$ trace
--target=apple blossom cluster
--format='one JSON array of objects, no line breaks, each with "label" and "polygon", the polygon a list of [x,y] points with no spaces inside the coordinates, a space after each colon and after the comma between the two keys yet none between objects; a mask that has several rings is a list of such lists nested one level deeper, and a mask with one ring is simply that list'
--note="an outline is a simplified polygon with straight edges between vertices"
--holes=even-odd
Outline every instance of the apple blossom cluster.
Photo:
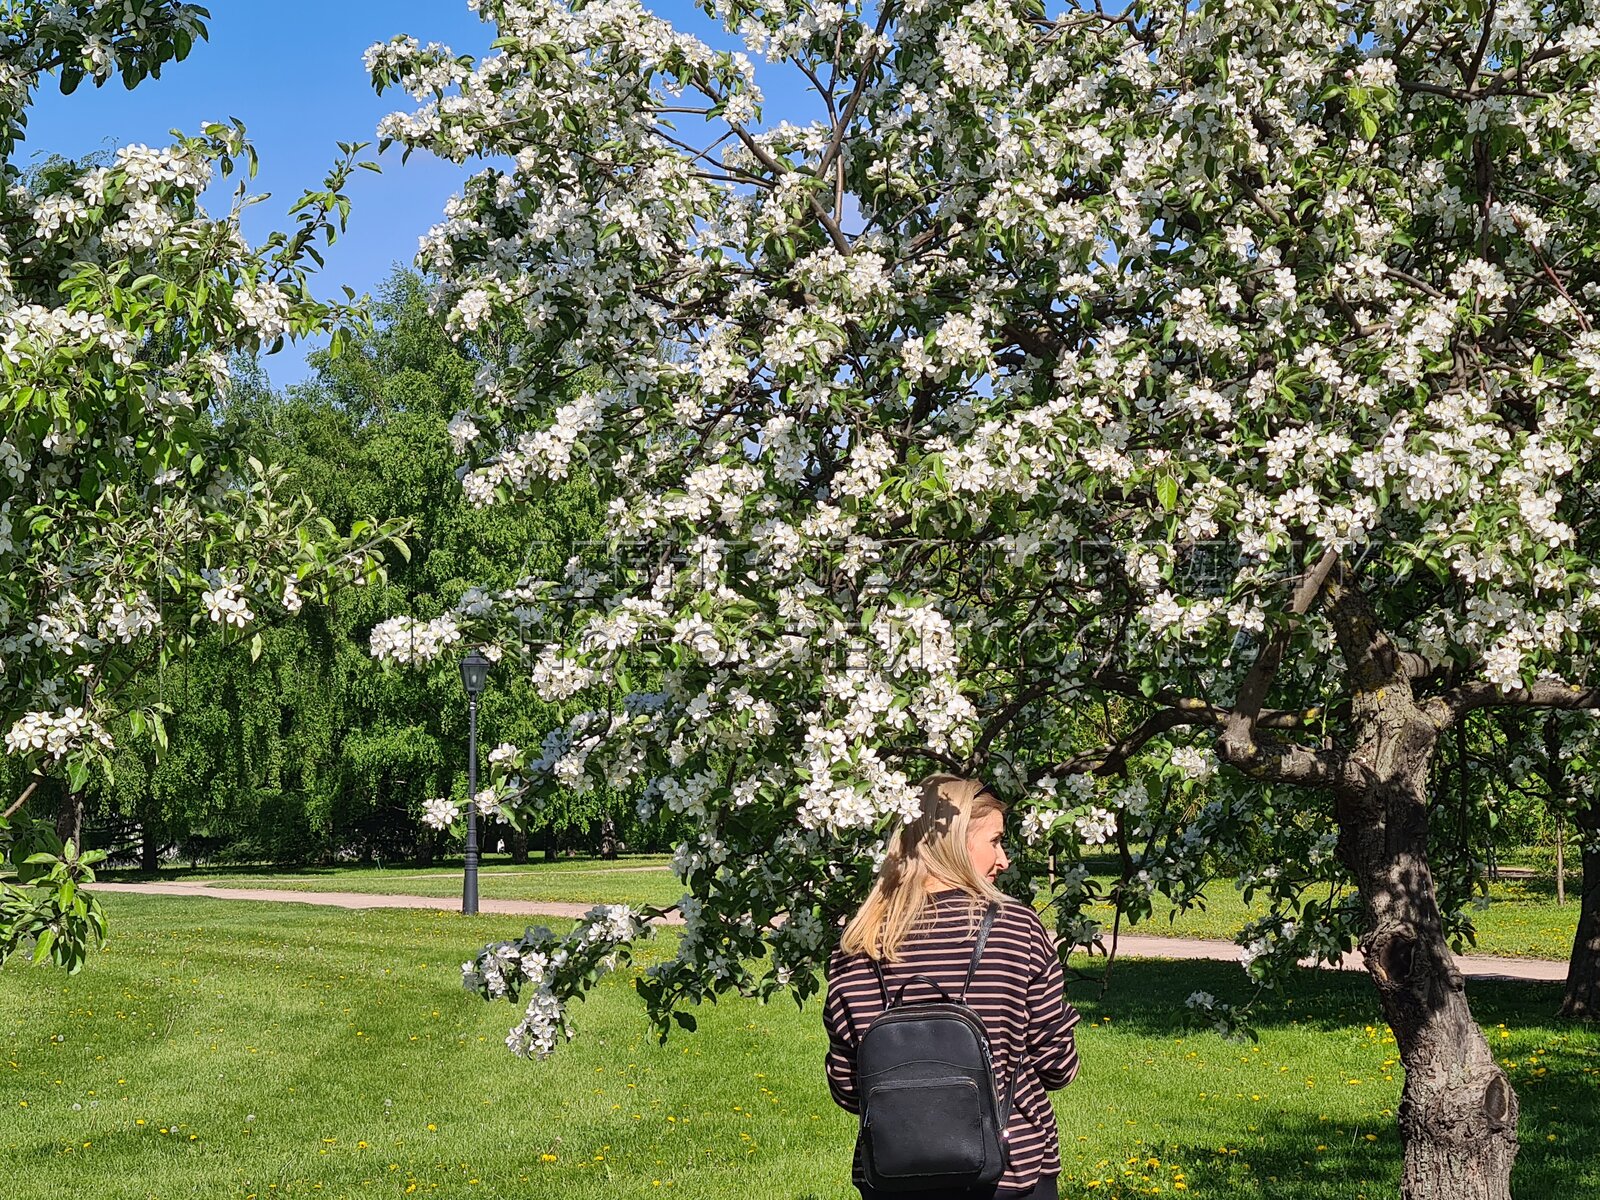
[{"label": "apple blossom cluster", "polygon": [[1215,754],[1209,750],[1191,746],[1180,746],[1174,748],[1171,755],[1171,762],[1186,778],[1203,783],[1215,776],[1219,768]]},{"label": "apple blossom cluster", "polygon": [[515,1004],[528,991],[522,1018],[506,1038],[507,1047],[520,1057],[546,1058],[560,1041],[571,1037],[564,1005],[578,993],[570,980],[607,973],[627,957],[628,947],[649,929],[639,914],[625,905],[598,905],[588,911],[569,933],[559,937],[543,926],[529,928],[521,938],[487,945],[473,961],[462,963],[463,987],[488,999],[505,999]]},{"label": "apple blossom cluster", "polygon": [[1205,1021],[1211,1031],[1229,1040],[1243,1040],[1247,1026],[1246,1018],[1240,1007],[1229,1002],[1220,1000],[1210,992],[1199,990],[1192,993],[1186,998],[1185,1006],[1197,1021]]},{"label": "apple blossom cluster", "polygon": [[141,591],[130,599],[113,599],[103,611],[98,622],[97,631],[99,639],[127,644],[154,631],[161,621],[161,615],[146,592]]},{"label": "apple blossom cluster", "polygon": [[201,595],[201,602],[213,622],[243,628],[255,620],[255,614],[250,608],[238,583],[231,579],[224,578],[218,580],[213,588],[203,591]]},{"label": "apple blossom cluster", "polygon": [[452,827],[460,817],[462,810],[460,805],[446,798],[431,798],[425,802],[422,820],[430,827],[437,830],[443,830]]},{"label": "apple blossom cluster", "polygon": [[[1281,9],[1262,0],[1156,0],[1113,20],[1086,3],[1046,17],[1024,3],[908,5],[884,25],[864,6],[740,5],[726,28],[776,69],[838,80],[837,91],[809,117],[752,128],[759,68],[675,30],[634,1],[476,0],[501,37],[478,61],[404,37],[369,52],[373,81],[421,100],[379,129],[408,148],[481,165],[420,245],[447,328],[482,354],[472,411],[451,422],[469,505],[514,503],[583,470],[605,497],[616,568],[523,582],[431,623],[395,617],[372,632],[376,658],[425,664],[455,640],[541,643],[531,674],[544,699],[574,703],[568,721],[492,765],[520,805],[605,782],[690,823],[673,862],[689,889],[683,950],[653,978],[656,1009],[752,983],[745,961],[782,950],[783,986],[801,987],[814,928],[831,929],[870,881],[883,842],[932,765],[978,771],[1018,798],[1031,883],[1052,855],[1067,880],[1087,847],[1115,845],[1126,866],[1115,897],[1130,916],[1198,901],[1210,871],[1293,854],[1293,870],[1257,882],[1281,920],[1252,934],[1261,964],[1347,939],[1355,906],[1309,899],[1305,884],[1335,875],[1327,814],[1294,825],[1225,759],[1216,736],[1270,639],[1283,638],[1271,703],[1274,736],[1314,759],[1352,682],[1326,605],[1288,613],[1293,587],[1333,553],[1378,607],[1392,642],[1438,675],[1511,690],[1539,681],[1584,681],[1600,600],[1600,561],[1580,501],[1594,486],[1593,431],[1600,422],[1600,279],[1584,250],[1600,225],[1590,21],[1521,5],[1492,16],[1477,85],[1462,85],[1455,47],[1480,43],[1478,24],[1396,3]],[[1083,878],[1055,893],[1058,928],[1077,944],[1098,935]],[[1125,755],[1094,756],[1159,707],[1175,724]],[[518,1041],[544,1046],[554,1018],[542,1007]],[[1479,190],[1476,148],[1493,155],[1493,189]]]},{"label": "apple blossom cluster", "polygon": [[422,622],[409,617],[389,618],[375,625],[368,640],[372,657],[408,664],[427,664],[435,661],[455,643],[461,640],[462,634],[455,618],[449,614]]},{"label": "apple blossom cluster", "polygon": [[112,749],[112,741],[108,733],[82,707],[68,707],[59,713],[39,711],[24,713],[5,734],[6,753],[18,755],[40,752],[52,761],[58,761],[87,744],[106,750]]}]

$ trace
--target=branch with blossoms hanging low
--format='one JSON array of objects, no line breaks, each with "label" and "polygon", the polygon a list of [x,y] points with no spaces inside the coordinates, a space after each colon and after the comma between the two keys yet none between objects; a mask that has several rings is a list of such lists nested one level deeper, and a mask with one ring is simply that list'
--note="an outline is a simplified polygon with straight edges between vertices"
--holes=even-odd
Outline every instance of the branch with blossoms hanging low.
[{"label": "branch with blossoms hanging low", "polygon": [[548,1058],[560,1039],[570,1040],[574,1033],[565,1015],[567,1002],[582,997],[602,977],[628,961],[632,944],[648,933],[648,923],[641,914],[625,905],[598,905],[578,920],[573,930],[559,937],[543,926],[529,927],[521,938],[489,944],[473,961],[462,964],[463,987],[489,1000],[503,999],[515,1004],[525,999],[523,1016],[507,1035],[506,1046],[519,1057]]},{"label": "branch with blossoms hanging low", "polygon": [[[380,137],[482,166],[422,245],[450,326],[484,353],[476,405],[458,421],[469,504],[511,503],[581,469],[607,492],[617,570],[527,583],[436,633],[530,650],[538,686],[589,710],[508,765],[527,797],[603,778],[637,788],[643,812],[669,807],[696,828],[674,859],[687,888],[683,948],[640,988],[658,1013],[723,990],[811,993],[838,918],[858,900],[928,764],[979,770],[1028,809],[1050,805],[1032,786],[1056,765],[1138,729],[1167,730],[1121,760],[1159,801],[1180,747],[1216,756],[1218,809],[1184,812],[1160,847],[1117,844],[1132,871],[1186,873],[1213,852],[1289,837],[1275,894],[1340,871],[1352,884],[1373,991],[1408,1066],[1402,1116],[1406,1196],[1508,1196],[1517,1098],[1470,1015],[1429,868],[1429,769],[1440,735],[1480,706],[1589,706],[1600,571],[1594,521],[1600,298],[1596,25],[1570,7],[1144,0],[1113,16],[1084,3],[1050,16],[1032,2],[705,5],[766,67],[689,37],[635,3],[480,2],[501,37],[482,61],[402,38],[370,52],[374,82],[408,88],[421,104],[382,123]],[[1333,911],[1247,934],[1252,968],[1298,937],[1346,936]],[[811,111],[764,124],[762,73],[790,68],[814,90]],[[1139,822],[1138,798],[1109,776],[1078,803]],[[1125,704],[1127,726],[1088,739],[1098,707]]]}]

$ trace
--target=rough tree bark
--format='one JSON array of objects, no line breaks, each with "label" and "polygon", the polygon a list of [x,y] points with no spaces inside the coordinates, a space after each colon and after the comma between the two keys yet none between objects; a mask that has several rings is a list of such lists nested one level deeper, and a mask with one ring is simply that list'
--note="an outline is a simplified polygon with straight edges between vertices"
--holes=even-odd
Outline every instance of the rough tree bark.
[{"label": "rough tree bark", "polygon": [[1441,706],[1420,706],[1412,689],[1412,668],[1378,624],[1372,610],[1353,582],[1337,574],[1328,585],[1329,610],[1351,687],[1350,742],[1344,768],[1333,788],[1340,831],[1339,854],[1357,883],[1367,919],[1361,949],[1406,1071],[1398,1117],[1405,1157],[1401,1193],[1404,1200],[1510,1200],[1510,1172],[1517,1152],[1518,1100],[1469,1009],[1462,975],[1447,944],[1428,857],[1428,770],[1441,732],[1455,719]]},{"label": "rough tree bark", "polygon": [[1579,918],[1570,960],[1565,992],[1559,1014],[1564,1017],[1593,1020],[1600,1019],[1600,840],[1600,830],[1580,825],[1584,837],[1583,868]]},{"label": "rough tree bark", "polygon": [[607,811],[602,813],[600,820],[600,829],[599,852],[601,858],[607,860],[616,860],[619,854],[615,820],[611,812]]},{"label": "rough tree bark", "polygon": [[519,865],[529,863],[529,836],[526,828],[515,828],[510,832],[509,839],[512,863]]},{"label": "rough tree bark", "polygon": [[141,871],[154,874],[159,868],[159,856],[161,845],[156,833],[153,823],[146,823],[141,831],[140,858]]},{"label": "rough tree bark", "polygon": [[1518,1100],[1470,1011],[1460,973],[1447,944],[1428,856],[1428,772],[1440,736],[1460,715],[1444,700],[1418,701],[1412,685],[1424,666],[1395,647],[1357,586],[1331,555],[1325,555],[1298,587],[1288,616],[1298,620],[1321,593],[1346,671],[1351,711],[1339,744],[1313,750],[1258,730],[1258,716],[1287,644],[1283,631],[1272,635],[1242,686],[1217,743],[1222,760],[1259,779],[1324,789],[1332,795],[1339,828],[1339,854],[1358,887],[1366,918],[1361,949],[1406,1073],[1398,1119],[1404,1150],[1402,1200],[1510,1200],[1510,1174],[1517,1151]]}]

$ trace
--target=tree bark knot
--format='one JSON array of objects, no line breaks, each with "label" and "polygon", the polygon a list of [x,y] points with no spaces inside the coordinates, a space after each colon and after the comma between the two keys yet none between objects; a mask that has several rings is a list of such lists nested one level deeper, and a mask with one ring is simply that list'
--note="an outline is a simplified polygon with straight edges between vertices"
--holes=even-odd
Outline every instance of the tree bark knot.
[{"label": "tree bark knot", "polygon": [[1399,989],[1407,985],[1412,973],[1416,948],[1416,941],[1407,935],[1397,934],[1376,940],[1368,954],[1368,961],[1378,987],[1385,990]]},{"label": "tree bark knot", "polygon": [[1485,1089],[1483,1100],[1483,1109],[1490,1131],[1494,1133],[1502,1133],[1514,1127],[1514,1107],[1511,1089],[1502,1075],[1495,1075]]}]

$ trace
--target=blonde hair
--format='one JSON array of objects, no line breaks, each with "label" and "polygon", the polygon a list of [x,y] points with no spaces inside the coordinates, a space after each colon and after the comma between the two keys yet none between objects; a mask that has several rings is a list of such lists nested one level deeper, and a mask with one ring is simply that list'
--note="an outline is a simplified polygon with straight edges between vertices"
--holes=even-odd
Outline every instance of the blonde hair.
[{"label": "blonde hair", "polygon": [[981,782],[948,774],[934,774],[922,781],[921,809],[917,818],[901,825],[890,840],[887,854],[864,904],[842,931],[841,948],[846,954],[859,954],[884,962],[895,962],[901,945],[922,916],[928,900],[930,880],[944,882],[967,893],[974,902],[1002,901],[1003,895],[973,868],[966,846],[970,824],[992,812],[1005,813],[1006,805]]}]

